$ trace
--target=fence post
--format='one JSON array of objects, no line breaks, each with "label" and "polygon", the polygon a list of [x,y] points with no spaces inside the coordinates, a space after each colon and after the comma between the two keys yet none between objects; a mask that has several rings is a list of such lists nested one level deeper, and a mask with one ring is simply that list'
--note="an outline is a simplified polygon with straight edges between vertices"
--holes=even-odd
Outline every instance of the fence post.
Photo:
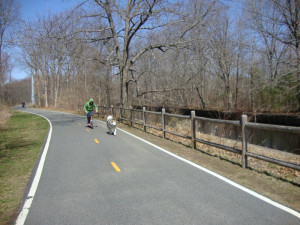
[{"label": "fence post", "polygon": [[191,111],[191,134],[192,148],[194,149],[196,148],[195,137],[195,111]]},{"label": "fence post", "polygon": [[145,116],[146,107],[143,107],[143,129],[145,133],[146,131],[146,125],[145,127],[146,121],[146,114]]},{"label": "fence post", "polygon": [[247,144],[248,134],[247,130],[246,125],[248,121],[247,115],[242,115],[241,123],[242,129],[242,162],[241,162],[242,164],[242,168],[247,168],[248,161],[247,160]]},{"label": "fence post", "polygon": [[162,108],[162,135],[165,140],[165,108]]},{"label": "fence post", "polygon": [[130,126],[132,126],[132,106],[128,107],[130,108]]},{"label": "fence post", "polygon": [[104,104],[104,118],[106,115],[106,106]]}]

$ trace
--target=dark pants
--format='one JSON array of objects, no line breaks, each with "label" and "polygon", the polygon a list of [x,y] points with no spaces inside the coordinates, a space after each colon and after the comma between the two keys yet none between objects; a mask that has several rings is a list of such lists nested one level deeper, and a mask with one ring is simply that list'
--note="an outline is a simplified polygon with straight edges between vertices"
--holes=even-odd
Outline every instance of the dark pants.
[{"label": "dark pants", "polygon": [[88,123],[89,125],[91,117],[93,114],[93,112],[87,112],[87,117]]}]

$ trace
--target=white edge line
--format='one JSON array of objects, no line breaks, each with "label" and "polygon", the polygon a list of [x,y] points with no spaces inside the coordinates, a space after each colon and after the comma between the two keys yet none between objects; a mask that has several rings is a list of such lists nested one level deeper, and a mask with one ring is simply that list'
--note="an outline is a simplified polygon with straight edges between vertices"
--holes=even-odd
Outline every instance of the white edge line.
[{"label": "white edge line", "polygon": [[52,125],[49,119],[44,116],[26,111],[20,111],[23,112],[30,113],[44,118],[48,121],[49,125],[49,130],[47,140],[45,145],[43,151],[35,176],[31,185],[31,187],[23,206],[23,207],[16,221],[16,225],[22,225],[24,224],[30,208],[37,189],[42,172],[46,157],[48,151],[49,145],[51,139],[52,133]]},{"label": "white edge line", "polygon": [[[161,151],[166,153],[172,156],[205,172],[220,179],[221,180],[241,190],[251,195],[268,203],[276,207],[293,215],[299,218],[300,220],[300,213],[292,209],[272,200],[266,197],[235,182],[218,174],[190,161],[170,152],[154,144],[139,137],[119,128],[116,129],[120,130],[123,131],[123,132],[136,138],[156,148]],[[77,114],[65,113],[71,115],[75,115]],[[99,121],[105,124],[105,122],[100,120],[97,121]],[[83,117],[85,116],[78,115],[77,116]],[[16,224],[19,225],[23,225],[21,224]],[[52,131],[52,126],[51,129]]]},{"label": "white edge line", "polygon": [[190,161],[170,152],[152,143],[132,134],[119,128],[117,129],[120,130],[154,147],[178,159],[195,167],[211,175],[216,177],[225,182],[249,194],[268,203],[297,217],[300,218],[300,213],[279,203],[272,200],[266,197],[239,184],[235,183],[235,182],[216,173],[209,170]]},{"label": "white edge line", "polygon": [[[235,182],[231,180],[201,166],[188,160],[181,157],[162,148],[154,144],[139,137],[119,128],[116,129],[120,130],[123,131],[123,132],[132,136],[156,148],[161,151],[166,153],[180,160],[197,168],[229,184],[251,195],[268,203],[276,207],[293,215],[299,218],[300,220],[300,213],[292,209],[281,204],[266,197]],[[105,124],[105,122],[101,120],[97,120],[99,121]],[[66,113],[69,114],[71,113]],[[74,115],[76,114],[71,114]]]}]

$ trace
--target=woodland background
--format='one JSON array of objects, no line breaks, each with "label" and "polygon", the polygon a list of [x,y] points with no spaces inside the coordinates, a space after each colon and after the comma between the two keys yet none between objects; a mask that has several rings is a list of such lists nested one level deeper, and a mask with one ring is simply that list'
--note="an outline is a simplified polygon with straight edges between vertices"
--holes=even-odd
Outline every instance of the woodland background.
[{"label": "woodland background", "polygon": [[[62,13],[41,15],[30,21],[22,21],[19,17],[19,5],[13,0],[0,0],[0,105],[11,105],[34,101],[37,106],[71,109],[77,109],[78,104],[84,104],[91,96],[99,105],[132,106],[173,107],[191,109],[216,109],[225,111],[274,112],[289,112],[296,113],[300,111],[300,2],[296,0],[250,0],[238,1],[210,0],[87,0]],[[31,76],[23,80],[13,80],[10,75],[13,63],[9,48],[20,48],[18,59],[19,65]],[[30,92],[33,78],[34,95]]]}]

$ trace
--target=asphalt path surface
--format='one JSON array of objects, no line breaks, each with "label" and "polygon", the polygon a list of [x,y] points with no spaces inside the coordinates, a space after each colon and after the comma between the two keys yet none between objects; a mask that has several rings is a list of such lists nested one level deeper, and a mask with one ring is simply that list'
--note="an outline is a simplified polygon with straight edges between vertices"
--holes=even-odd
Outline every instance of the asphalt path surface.
[{"label": "asphalt path surface", "polygon": [[[86,117],[57,112],[31,109],[20,109],[24,111],[37,113],[44,116],[50,120],[52,125],[52,135],[39,184],[25,221],[26,225],[59,225],[63,224],[78,225],[89,224],[93,225],[100,224],[175,224],[281,224],[290,225],[300,224],[300,219],[296,216],[243,191],[220,179],[184,161],[172,156],[145,142],[119,129],[116,136],[109,135],[103,122],[94,120],[94,129],[86,128]],[[117,167],[112,166],[113,161]]]}]

